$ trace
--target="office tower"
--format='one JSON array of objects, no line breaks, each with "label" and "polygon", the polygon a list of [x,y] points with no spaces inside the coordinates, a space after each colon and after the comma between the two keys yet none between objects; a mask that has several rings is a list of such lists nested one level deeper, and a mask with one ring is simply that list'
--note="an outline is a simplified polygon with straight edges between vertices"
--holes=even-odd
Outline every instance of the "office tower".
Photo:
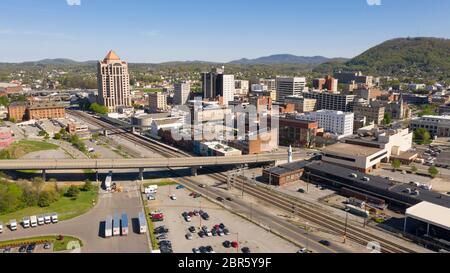
[{"label": "office tower", "polygon": [[168,109],[167,104],[167,95],[160,92],[156,92],[154,93],[150,93],[149,96],[149,106],[150,112],[154,113],[156,112],[165,111]]},{"label": "office tower", "polygon": [[202,88],[205,99],[215,99],[220,96],[223,97],[224,104],[228,104],[228,102],[234,101],[235,85],[235,80],[234,75],[224,75],[224,68],[221,69],[217,69],[210,72],[202,73]]},{"label": "office tower", "polygon": [[249,91],[249,81],[245,80],[235,80],[235,95],[242,96],[244,96],[248,95]]},{"label": "office tower", "polygon": [[98,69],[97,73],[99,96],[98,103],[107,107],[109,112],[114,112],[118,106],[131,106],[131,96],[128,66],[127,62],[121,60],[114,51],[111,50],[104,59],[98,63]]},{"label": "office tower", "polygon": [[289,96],[298,95],[298,96],[302,95],[302,93],[306,88],[306,78],[302,77],[277,77],[276,81],[277,87],[277,101],[282,102],[284,102],[285,98],[285,97]]},{"label": "office tower", "polygon": [[223,97],[223,101],[225,105],[228,105],[228,103],[234,101],[235,85],[235,76],[233,75],[229,75],[219,74],[217,78],[217,91],[216,96],[219,96]]},{"label": "office tower", "polygon": [[177,105],[182,105],[186,104],[189,99],[191,91],[189,83],[183,82],[185,83],[176,83],[174,86],[175,91],[174,100],[174,104]]}]

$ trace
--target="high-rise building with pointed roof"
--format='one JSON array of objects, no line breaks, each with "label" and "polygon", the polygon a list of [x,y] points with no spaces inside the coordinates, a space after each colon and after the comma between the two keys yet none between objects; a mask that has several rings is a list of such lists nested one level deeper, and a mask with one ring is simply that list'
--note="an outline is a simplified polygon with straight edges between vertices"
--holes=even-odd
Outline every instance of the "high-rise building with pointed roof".
[{"label": "high-rise building with pointed roof", "polygon": [[106,56],[103,61],[99,61],[98,66],[98,72],[97,72],[99,96],[99,104],[107,107],[109,112],[114,112],[120,106],[131,106],[131,96],[128,63],[121,60],[115,52],[111,50]]}]

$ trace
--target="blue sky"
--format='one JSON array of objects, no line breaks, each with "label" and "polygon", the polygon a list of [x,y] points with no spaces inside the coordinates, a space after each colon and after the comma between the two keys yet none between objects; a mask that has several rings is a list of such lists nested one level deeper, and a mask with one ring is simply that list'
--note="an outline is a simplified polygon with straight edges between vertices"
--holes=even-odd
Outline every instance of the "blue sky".
[{"label": "blue sky", "polygon": [[[397,37],[418,36],[429,36],[450,38],[450,1],[446,0],[236,0],[82,0],[80,6],[69,6],[66,0],[0,0],[0,62],[13,62],[62,57],[80,60],[94,60],[103,58],[109,49],[114,49],[122,58],[132,62],[159,62],[181,60],[229,61],[243,57],[252,58],[274,54],[285,53],[308,56],[319,55],[330,57],[352,57],[385,40]],[[369,5],[367,1],[381,1],[381,5]]]}]

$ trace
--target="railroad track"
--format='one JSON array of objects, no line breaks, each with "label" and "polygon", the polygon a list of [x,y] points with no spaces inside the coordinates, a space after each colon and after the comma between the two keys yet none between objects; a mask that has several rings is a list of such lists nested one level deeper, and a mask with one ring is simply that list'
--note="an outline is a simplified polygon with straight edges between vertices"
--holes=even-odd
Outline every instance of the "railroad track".
[{"label": "railroad track", "polygon": [[[364,246],[375,242],[380,244],[381,252],[388,253],[414,253],[415,251],[376,235],[371,234],[366,231],[351,224],[346,225],[344,221],[330,215],[325,214],[316,208],[311,208],[311,205],[294,198],[289,198],[265,188],[250,184],[241,179],[233,180],[234,186],[238,188],[244,188],[245,192],[268,204],[276,207],[286,212],[291,213],[304,219],[343,236],[346,234],[346,238]],[[114,126],[86,115],[71,111],[70,114],[89,120],[89,123],[105,128],[113,133],[119,133],[123,137],[132,142],[148,148],[160,155],[164,157],[180,157],[191,156],[189,154],[171,149],[133,134],[127,134],[124,130],[115,128]],[[208,174],[208,176],[223,183],[227,183],[227,176],[221,173]],[[192,184],[199,185],[190,180],[183,180]],[[176,171],[175,170],[168,168],[172,171]]]}]

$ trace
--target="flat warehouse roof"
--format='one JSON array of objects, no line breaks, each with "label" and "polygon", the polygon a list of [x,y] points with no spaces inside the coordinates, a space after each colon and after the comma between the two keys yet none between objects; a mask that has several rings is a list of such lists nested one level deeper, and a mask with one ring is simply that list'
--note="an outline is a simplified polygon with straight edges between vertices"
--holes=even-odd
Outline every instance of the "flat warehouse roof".
[{"label": "flat warehouse roof", "polygon": [[440,227],[445,229],[450,230],[450,208],[445,207],[426,202],[422,202],[406,210],[406,216],[423,221]]},{"label": "flat warehouse roof", "polygon": [[336,143],[338,144],[331,145],[322,150],[325,154],[330,153],[344,154],[354,156],[366,156],[364,157],[370,156],[382,151],[382,149],[374,148],[363,146],[344,143]]}]

